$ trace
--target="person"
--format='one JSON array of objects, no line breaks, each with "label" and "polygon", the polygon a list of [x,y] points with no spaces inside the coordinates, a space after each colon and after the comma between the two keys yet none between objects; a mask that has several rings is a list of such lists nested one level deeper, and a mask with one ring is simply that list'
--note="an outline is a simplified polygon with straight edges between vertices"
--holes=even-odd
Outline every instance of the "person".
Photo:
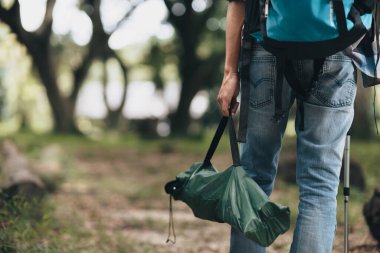
[{"label": "person", "polygon": [[[248,175],[254,179],[265,192],[269,196],[273,190],[281,146],[289,115],[289,111],[293,103],[297,103],[297,109],[295,125],[297,136],[297,146],[296,181],[299,188],[299,200],[298,213],[290,253],[327,253],[332,252],[336,223],[337,191],[346,135],[352,123],[354,114],[353,105],[356,93],[356,89],[353,60],[342,51],[327,57],[319,74],[317,82],[307,97],[300,97],[291,87],[284,77],[282,92],[282,106],[286,113],[278,120],[273,120],[274,105],[274,89],[276,81],[276,57],[264,49],[260,44],[260,40],[256,37],[251,54],[251,61],[249,75],[250,84],[247,134],[245,143],[241,143],[241,162]],[[242,26],[244,22],[245,10],[245,3],[241,0],[233,0],[228,3],[226,19],[226,49],[224,75],[217,99],[223,115],[228,116],[230,102],[236,99],[239,93],[239,85],[238,66]],[[267,250],[248,238],[232,227],[231,230],[230,247],[230,253],[263,253]],[[304,85],[308,85],[313,77],[313,63],[309,60],[293,60],[295,69],[300,80],[304,80]],[[240,104],[236,103],[231,112],[235,113]],[[259,25],[259,16],[255,20]]]}]

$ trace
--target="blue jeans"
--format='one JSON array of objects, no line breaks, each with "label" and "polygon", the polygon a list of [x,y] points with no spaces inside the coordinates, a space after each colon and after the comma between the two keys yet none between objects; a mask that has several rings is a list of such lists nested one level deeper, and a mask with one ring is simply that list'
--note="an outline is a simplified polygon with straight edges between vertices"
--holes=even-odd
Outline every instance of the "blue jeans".
[{"label": "blue jeans", "polygon": [[[307,97],[303,99],[304,111],[304,119],[297,108],[296,121],[297,145],[296,179],[299,189],[299,210],[290,253],[332,253],[333,242],[336,226],[336,201],[345,137],[352,123],[354,113],[353,108],[353,103],[356,93],[356,85],[354,79],[354,69],[351,59],[342,53],[338,53],[327,58],[324,64],[316,84]],[[290,108],[295,101],[301,102],[285,80],[283,85],[282,106],[286,111],[285,116],[278,122],[273,121],[274,109],[274,90],[276,74],[275,57],[258,45],[254,45],[250,73],[250,109],[249,107],[247,142],[241,144],[241,161],[247,172],[261,187],[267,194],[271,194],[274,184],[282,141],[287,123]],[[262,253],[266,252],[265,248],[246,238],[238,231],[232,227],[230,253]],[[295,61],[294,64],[299,80],[311,80],[313,73],[313,65],[311,61]],[[304,129],[299,128],[303,119]]]}]

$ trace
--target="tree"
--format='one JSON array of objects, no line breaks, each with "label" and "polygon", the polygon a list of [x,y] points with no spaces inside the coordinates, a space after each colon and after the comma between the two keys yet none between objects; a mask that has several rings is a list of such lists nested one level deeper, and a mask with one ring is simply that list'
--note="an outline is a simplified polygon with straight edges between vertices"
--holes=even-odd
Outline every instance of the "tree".
[{"label": "tree", "polygon": [[[107,33],[104,29],[101,19],[100,8],[101,0],[91,0],[91,4],[94,6],[94,10],[92,18],[94,30],[93,28],[92,44],[94,53],[94,58],[102,61],[103,67],[103,94],[104,102],[108,111],[106,121],[107,126],[112,129],[116,129],[118,125],[122,112],[124,106],[126,101],[126,97],[128,82],[128,68],[114,50],[111,49],[108,43],[110,37],[113,32],[117,30],[119,26],[124,20],[128,18],[133,11],[138,5],[134,5],[131,10],[127,13],[111,33]],[[123,80],[123,89],[121,102],[116,109],[112,109],[109,104],[109,99],[106,92],[106,87],[108,83],[107,64],[107,60],[114,58],[118,63],[122,72]]]},{"label": "tree", "polygon": [[[176,53],[179,57],[179,72],[182,80],[179,104],[177,110],[170,116],[172,132],[177,133],[185,133],[191,121],[189,112],[189,108],[192,100],[199,90],[210,86],[217,76],[221,77],[221,73],[219,67],[223,60],[224,38],[224,33],[220,31],[211,32],[207,30],[206,25],[207,21],[218,11],[225,8],[219,4],[208,1],[204,1],[211,4],[201,12],[195,11],[192,7],[193,1],[185,1],[181,2],[169,0],[164,0],[166,6],[169,12],[168,20],[174,27],[176,31],[179,46]],[[208,55],[203,55],[199,53],[200,46],[205,46],[205,41],[208,41]]]},{"label": "tree", "polygon": [[[93,34],[80,64],[72,70],[73,80],[71,93],[67,96],[64,96],[59,88],[57,80],[57,65],[55,59],[56,55],[52,53],[53,47],[50,42],[52,37],[53,10],[55,6],[56,0],[47,0],[46,12],[41,26],[35,32],[29,32],[24,29],[21,23],[20,8],[19,2],[15,0],[9,9],[0,4],[0,19],[7,24],[12,32],[16,35],[19,42],[26,47],[28,54],[30,55],[38,73],[42,84],[45,88],[49,103],[52,111],[54,122],[54,130],[61,133],[66,132],[78,132],[77,128],[75,124],[74,111],[78,95],[81,87],[84,82],[92,63],[98,58],[104,61],[109,58],[114,58],[119,62],[124,74],[125,85],[124,92],[126,92],[127,76],[127,68],[118,55],[108,45],[109,34],[105,32],[101,21],[100,12],[100,0],[82,0],[82,6],[92,6],[92,11],[86,11],[93,24]],[[134,8],[133,8],[120,20],[119,24],[130,15]],[[120,108],[115,111],[110,110],[110,114],[120,113]],[[121,107],[125,104],[124,98],[120,106]]]},{"label": "tree", "polygon": [[75,102],[81,85],[85,77],[90,66],[91,58],[90,52],[84,59],[81,66],[74,70],[74,83],[71,95],[67,99],[62,96],[57,83],[57,78],[56,67],[51,54],[50,39],[52,34],[53,10],[56,0],[49,0],[47,3],[46,13],[42,24],[38,30],[34,32],[28,32],[22,27],[20,13],[20,5],[18,1],[14,1],[13,5],[7,10],[0,5],[0,19],[5,22],[16,35],[19,42],[25,46],[33,61],[42,82],[45,87],[50,106],[51,106],[55,124],[55,130],[58,132],[64,132],[76,129],[74,122],[73,111],[75,107]]}]

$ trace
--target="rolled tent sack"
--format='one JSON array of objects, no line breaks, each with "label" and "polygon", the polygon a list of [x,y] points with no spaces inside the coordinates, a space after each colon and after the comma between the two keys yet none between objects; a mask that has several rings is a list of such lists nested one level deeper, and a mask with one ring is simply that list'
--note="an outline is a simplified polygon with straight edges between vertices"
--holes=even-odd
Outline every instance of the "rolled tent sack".
[{"label": "rolled tent sack", "polygon": [[[186,203],[192,210],[195,216],[202,219],[223,223],[227,223],[239,230],[248,238],[255,241],[263,246],[268,246],[281,234],[287,231],[290,225],[290,211],[288,207],[271,202],[266,195],[253,179],[246,174],[245,169],[241,166],[233,121],[231,116],[222,119],[203,163],[195,163],[187,170],[177,175],[176,180],[167,183],[164,190],[176,200],[180,200]],[[230,118],[229,130],[232,158],[233,156],[233,165],[221,172],[212,166],[210,161],[217,146],[227,123]]]}]

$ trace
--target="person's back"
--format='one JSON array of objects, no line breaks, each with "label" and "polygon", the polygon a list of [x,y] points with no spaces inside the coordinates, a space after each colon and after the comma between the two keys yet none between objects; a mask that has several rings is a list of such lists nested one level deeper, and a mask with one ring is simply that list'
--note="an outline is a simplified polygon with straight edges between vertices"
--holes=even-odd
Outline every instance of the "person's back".
[{"label": "person's back", "polygon": [[[332,252],[336,223],[336,201],[345,137],[352,123],[354,113],[353,106],[356,90],[352,60],[344,52],[340,51],[328,56],[322,60],[306,59],[298,60],[288,59],[281,63],[281,59],[263,48],[259,34],[255,39],[250,53],[249,78],[249,94],[244,94],[248,89],[242,89],[242,97],[250,97],[247,105],[248,119],[246,137],[246,142],[241,144],[241,161],[249,176],[253,178],[269,196],[273,189],[281,145],[292,104],[297,103],[296,127],[297,139],[297,183],[299,187],[299,211],[290,252],[307,253],[327,253]],[[227,15],[225,72],[218,98],[223,115],[228,115],[230,100],[235,100],[239,92],[238,64],[241,29],[244,21],[245,5],[244,1],[233,1],[229,3]],[[265,248],[246,238],[237,230],[232,227],[230,253],[257,253],[265,252]],[[266,11],[265,5],[256,3],[256,15]],[[294,73],[285,75],[278,68],[290,69]],[[259,17],[256,17],[256,26],[260,25]],[[233,111],[237,110],[236,105]]]}]

